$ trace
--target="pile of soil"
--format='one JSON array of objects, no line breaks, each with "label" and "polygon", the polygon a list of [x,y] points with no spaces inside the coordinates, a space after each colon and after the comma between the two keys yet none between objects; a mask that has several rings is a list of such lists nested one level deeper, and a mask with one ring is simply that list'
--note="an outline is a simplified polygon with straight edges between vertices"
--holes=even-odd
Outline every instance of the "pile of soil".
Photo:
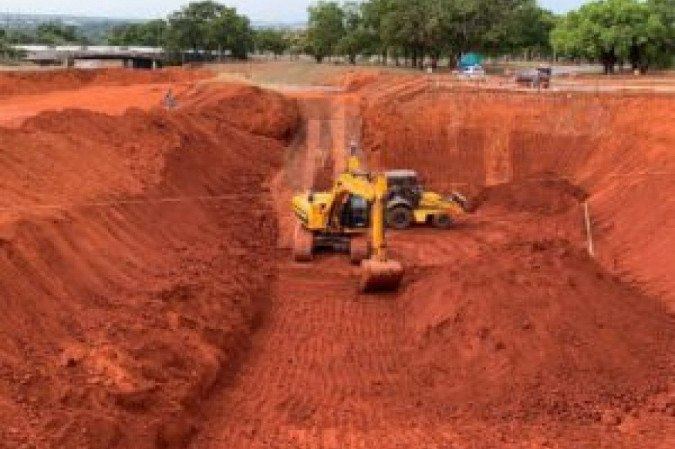
[{"label": "pile of soil", "polygon": [[473,209],[498,213],[507,212],[511,213],[524,212],[540,215],[551,215],[563,213],[577,206],[587,198],[585,192],[580,188],[563,179],[556,179],[555,175],[541,174],[530,179],[520,180],[515,182],[486,187],[470,202]]},{"label": "pile of soil", "polygon": [[38,72],[6,72],[0,73],[0,97],[11,95],[38,94],[61,90],[68,90],[80,88],[85,86],[100,85],[122,86],[136,84],[148,84],[192,82],[209,78],[214,74],[204,70],[168,69],[156,70],[111,69],[91,70],[82,70],[73,69]]},{"label": "pile of soil", "polygon": [[295,101],[276,93],[268,92],[261,96],[262,89],[252,86],[231,84],[226,86],[208,85],[200,86],[185,99],[180,102],[187,107],[191,114],[210,119],[210,121],[228,124],[257,135],[285,140],[290,139],[298,126],[299,122],[299,115],[297,108],[289,109],[288,104]]},{"label": "pile of soil", "polygon": [[414,343],[408,376],[425,386],[418,392],[424,404],[447,416],[474,416],[484,419],[556,422],[595,423],[609,418],[620,422],[623,416],[645,410],[653,399],[669,389],[675,364],[671,351],[675,341],[675,321],[658,302],[609,275],[585,254],[564,240],[535,240],[515,241],[483,249],[480,256],[434,270],[410,286],[401,299]]},{"label": "pile of soil", "polygon": [[[266,181],[283,160],[284,140],[255,135],[224,120],[223,110],[205,108],[149,112],[131,111],[120,117],[75,110],[39,115],[17,130],[0,129],[0,176],[3,186],[0,220],[0,309],[0,437],[4,447],[133,448],[182,447],[195,432],[194,411],[218,380],[236,371],[253,329],[268,301],[276,272],[274,257],[277,227]],[[267,123],[263,134],[286,136],[294,125],[283,117],[296,115],[295,104],[259,90],[257,103],[276,104],[277,118],[268,109],[261,120],[259,107],[239,107],[236,112],[253,123]]]}]

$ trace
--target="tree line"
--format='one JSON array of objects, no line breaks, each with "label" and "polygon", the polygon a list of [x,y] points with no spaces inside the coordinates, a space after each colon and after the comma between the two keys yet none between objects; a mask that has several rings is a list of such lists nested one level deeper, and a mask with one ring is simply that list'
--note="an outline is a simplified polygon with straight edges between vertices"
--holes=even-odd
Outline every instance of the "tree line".
[{"label": "tree line", "polygon": [[530,56],[540,56],[550,53],[549,34],[554,24],[554,15],[538,7],[535,0],[371,0],[360,2],[319,1],[308,8],[309,20],[306,30],[263,29],[253,30],[248,19],[235,10],[211,1],[192,2],[166,19],[114,27],[108,42],[113,45],[144,45],[161,46],[171,50],[188,50],[194,55],[206,56],[225,52],[236,57],[244,57],[253,52],[299,55],[308,54],[320,62],[329,57],[345,57],[353,64],[359,56],[379,56],[384,64],[390,61],[420,65],[428,59],[435,63],[440,57],[451,55],[455,57],[468,50],[480,50],[491,54],[524,53]]},{"label": "tree line", "polygon": [[554,25],[554,14],[539,7],[535,0],[371,0],[364,2],[346,2],[341,4],[331,1],[321,1],[309,8],[309,23],[307,32],[308,50],[318,61],[333,55],[344,55],[353,63],[358,55],[378,55],[384,64],[391,58],[398,64],[402,60],[414,66],[423,66],[426,60],[435,66],[441,57],[449,58],[454,63],[461,54],[471,51],[478,51],[490,55],[513,54],[523,54],[527,56],[542,56],[550,53],[549,34]]},{"label": "tree line", "polygon": [[[232,8],[210,0],[193,2],[172,13],[165,19],[115,26],[108,32],[107,41],[110,45],[163,47],[174,59],[209,60],[225,57],[245,58],[255,52],[290,56],[310,55],[318,62],[337,57],[354,64],[360,58],[376,58],[380,63],[420,67],[437,65],[443,60],[453,67],[462,54],[472,51],[491,56],[509,55],[530,59],[564,59],[601,62],[609,74],[616,66],[629,65],[634,69],[644,71],[651,67],[672,66],[675,46],[675,0],[595,0],[565,15],[557,16],[539,6],[535,0],[410,0],[318,1],[308,8],[308,23],[306,29],[296,30],[272,28],[254,29],[249,19]],[[90,42],[77,28],[49,22],[31,30],[0,31],[0,52],[8,52],[8,44],[29,42],[53,45],[72,43],[86,44]]]},{"label": "tree line", "polygon": [[109,45],[133,46],[153,46],[165,48],[168,53],[192,60],[207,60],[227,55],[237,58],[245,58],[254,51],[254,32],[248,17],[238,14],[236,9],[211,1],[201,1],[191,3],[170,14],[166,20],[155,20],[144,23],[121,25],[112,29],[108,41]]},{"label": "tree line", "polygon": [[427,60],[433,66],[442,58],[447,58],[453,66],[460,55],[472,50],[494,56],[505,55],[546,58],[567,58],[579,61],[600,61],[608,74],[618,65],[630,64],[633,69],[644,72],[651,66],[665,67],[673,64],[675,45],[675,0],[595,0],[561,17],[539,7],[535,0],[369,0],[364,2],[321,1],[310,7],[305,50],[320,62],[326,57],[343,56],[354,64],[358,56],[378,55],[383,64],[392,57],[398,65],[401,59],[414,66],[423,66]]},{"label": "tree line", "polygon": [[561,55],[602,62],[606,74],[615,71],[616,65],[630,64],[632,69],[644,72],[651,66],[663,67],[672,65],[675,51],[675,0],[607,0],[591,2],[561,18],[551,33],[551,41],[554,49]]},{"label": "tree line", "polygon": [[56,22],[46,22],[38,25],[32,28],[8,29],[6,30],[0,29],[0,41],[6,45],[15,44],[25,44],[56,45],[62,45],[73,44],[86,45],[91,43],[90,39],[77,27]]},{"label": "tree line", "polygon": [[377,57],[381,63],[421,67],[427,65],[435,66],[443,59],[453,66],[462,54],[473,51],[492,56],[507,55],[531,58],[566,58],[578,61],[599,61],[608,73],[617,65],[630,64],[633,68],[643,71],[652,66],[670,66],[673,62],[675,0],[595,0],[563,16],[557,16],[539,6],[535,0],[401,0],[325,1],[317,2],[309,7],[307,28],[303,30],[264,29],[254,30],[246,17],[237,14],[236,10],[208,1],[193,3],[170,15],[168,19],[117,27],[113,31],[108,42],[119,45],[150,45],[182,50],[189,49],[195,55],[222,54],[223,50],[236,57],[244,57],[253,52],[296,55],[307,54],[322,62],[327,58],[340,57],[354,64],[359,57]]}]

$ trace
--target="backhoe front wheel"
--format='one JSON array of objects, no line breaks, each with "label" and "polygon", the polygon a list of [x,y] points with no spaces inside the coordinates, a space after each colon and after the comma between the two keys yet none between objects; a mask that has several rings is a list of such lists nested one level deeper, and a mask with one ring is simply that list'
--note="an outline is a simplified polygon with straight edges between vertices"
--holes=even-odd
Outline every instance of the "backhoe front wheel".
[{"label": "backhoe front wheel", "polygon": [[397,206],[388,210],[387,210],[385,218],[386,223],[388,227],[399,230],[404,230],[409,228],[413,225],[414,219],[413,211],[409,208],[404,206]]},{"label": "backhoe front wheel", "polygon": [[313,261],[314,245],[314,237],[313,233],[304,228],[301,224],[296,229],[294,238],[293,255],[295,262],[305,263]]}]

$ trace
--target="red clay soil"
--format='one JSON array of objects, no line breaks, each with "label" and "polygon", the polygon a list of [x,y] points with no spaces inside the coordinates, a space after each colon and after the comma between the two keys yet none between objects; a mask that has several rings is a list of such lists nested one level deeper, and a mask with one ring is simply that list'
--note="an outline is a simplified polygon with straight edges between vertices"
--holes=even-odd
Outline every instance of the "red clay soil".
[{"label": "red clay soil", "polygon": [[[411,248],[414,242],[405,240],[397,251],[409,265],[424,268],[406,290],[401,299],[416,344],[409,369],[412,376],[421,378],[426,386],[418,392],[427,404],[450,417],[478,416],[490,420],[542,421],[551,427],[561,423],[594,424],[610,417],[620,421],[625,416],[647,409],[658,396],[667,392],[673,379],[674,360],[671,350],[675,342],[675,321],[666,313],[663,305],[604,271],[584,250],[580,223],[579,193],[568,185],[543,182],[523,181],[487,189],[478,214],[465,221],[452,238],[438,238],[439,251],[451,251],[454,246],[464,250],[432,265]],[[416,241],[418,247],[423,247],[424,241]]]},{"label": "red clay soil", "polygon": [[[673,393],[675,323],[661,302],[611,275],[583,252],[585,239],[580,203],[588,196],[583,189],[550,173],[540,173],[522,181],[485,188],[477,184],[479,211],[446,232],[423,228],[389,235],[392,255],[407,267],[406,283],[399,295],[363,296],[357,293],[358,268],[350,268],[344,256],[321,256],[310,267],[291,263],[289,254],[282,252],[277,290],[240,374],[217,390],[203,409],[204,426],[191,447],[197,449],[289,447],[349,448],[353,447],[582,448],[670,447],[675,440]],[[322,183],[323,168],[338,165],[321,153],[322,142],[343,140],[353,110],[336,113],[351,97],[324,98],[322,109],[314,98],[301,101],[307,146],[293,145],[291,152],[305,155],[312,186]],[[345,146],[333,155],[343,160]],[[289,213],[282,203],[278,208],[282,216]],[[291,162],[285,170],[296,170]]]},{"label": "red clay soil", "polygon": [[[434,92],[424,82],[388,93],[367,93],[363,138],[373,166],[417,169],[433,189],[475,192],[480,214],[464,221],[450,237],[396,236],[391,246],[408,267],[419,267],[401,301],[416,345],[409,368],[410,376],[426,384],[418,390],[422,403],[449,419],[477,416],[503,427],[505,422],[540,423],[538,432],[556,447],[669,447],[675,443],[673,421],[675,324],[672,313],[675,302],[675,284],[671,274],[675,261],[675,207],[665,199],[675,188],[675,160],[672,156],[675,100],[669,97],[587,97],[476,92]],[[598,260],[584,254],[586,239],[581,202],[589,201]],[[599,431],[593,422],[621,426],[620,435]],[[551,436],[562,429],[576,435],[577,440]]]},{"label": "red clay soil", "polygon": [[[196,429],[190,418],[217,380],[236,370],[238,358],[245,352],[257,315],[269,298],[276,271],[273,250],[277,231],[265,181],[282,160],[284,141],[265,136],[288,136],[294,126],[295,104],[276,95],[256,92],[271,108],[265,111],[236,109],[236,114],[248,114],[260,136],[228,124],[225,119],[234,113],[225,101],[209,109],[146,113],[132,110],[119,118],[80,110],[41,114],[18,129],[0,129],[0,175],[3,193],[0,202],[0,408],[0,448],[129,448],[182,447]],[[239,90],[231,89],[226,93],[236,103]],[[279,113],[284,119],[256,115]]]},{"label": "red clay soil", "polygon": [[124,86],[90,86],[71,91],[56,91],[48,93],[35,95],[19,95],[7,97],[0,102],[0,126],[18,128],[28,119],[46,111],[55,112],[70,109],[83,109],[108,115],[121,116],[131,108],[146,111],[161,108],[165,97],[170,88],[175,95],[182,96],[194,88],[193,83],[181,83],[179,84],[151,84]]},{"label": "red clay soil", "polygon": [[177,69],[147,70],[117,69],[93,70],[60,70],[40,72],[31,72],[21,71],[0,73],[0,98],[11,95],[17,95],[38,94],[61,90],[70,90],[88,86],[125,86],[139,84],[175,83],[199,81],[213,76],[211,72],[178,68]]},{"label": "red clay soil", "polygon": [[217,85],[203,85],[190,92],[185,99],[179,98],[180,104],[188,109],[193,116],[206,117],[210,123],[222,123],[226,126],[231,125],[257,135],[287,140],[291,138],[297,127],[299,116],[295,110],[289,111],[287,103],[280,94],[268,92],[261,96],[262,90],[256,87],[232,84],[227,86]]},{"label": "red clay soil", "polygon": [[[644,98],[601,98],[459,93],[430,97],[427,85],[408,76],[372,84],[348,95],[298,95],[297,101],[245,86],[201,87],[181,97],[178,111],[131,111],[119,117],[77,110],[39,115],[17,129],[0,129],[0,308],[0,447],[121,449],[356,448],[671,448],[675,443],[675,319],[666,309],[675,292],[667,273],[675,236],[667,226],[673,212],[652,179],[667,193],[673,179],[645,177],[644,172],[672,168],[672,130],[654,119],[672,116],[672,99],[654,98],[642,122],[635,112]],[[462,189],[475,197],[478,210],[447,231],[422,228],[389,235],[391,255],[406,264],[406,280],[400,292],[375,297],[357,294],[358,272],[343,255],[322,255],[311,265],[294,264],[284,244],[291,223],[288,199],[292,190],[319,186],[344,165],[346,142],[360,134],[372,166],[418,169],[434,189]],[[600,259],[586,255],[582,202],[590,201]]]},{"label": "red clay soil", "polygon": [[631,282],[637,282],[675,308],[675,277],[671,274],[675,261],[675,209],[667,199],[675,189],[675,159],[671,153],[675,136],[675,98],[670,96],[557,94],[513,93],[478,91],[435,91],[432,84],[419,83],[368,90],[364,120],[364,147],[369,150],[371,163],[389,167],[407,167],[419,170],[431,187],[443,191],[456,189],[475,195],[482,187],[549,174],[564,178],[588,192],[599,259],[605,268]]}]

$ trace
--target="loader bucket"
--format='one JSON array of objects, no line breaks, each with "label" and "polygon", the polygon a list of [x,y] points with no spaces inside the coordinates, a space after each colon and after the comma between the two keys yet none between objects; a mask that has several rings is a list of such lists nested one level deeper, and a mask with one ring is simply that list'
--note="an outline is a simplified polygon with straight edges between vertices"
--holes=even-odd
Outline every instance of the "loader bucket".
[{"label": "loader bucket", "polygon": [[382,261],[371,259],[363,262],[361,266],[361,273],[360,290],[364,293],[369,293],[393,291],[397,290],[401,284],[404,272],[401,263],[392,260],[386,261]]}]

